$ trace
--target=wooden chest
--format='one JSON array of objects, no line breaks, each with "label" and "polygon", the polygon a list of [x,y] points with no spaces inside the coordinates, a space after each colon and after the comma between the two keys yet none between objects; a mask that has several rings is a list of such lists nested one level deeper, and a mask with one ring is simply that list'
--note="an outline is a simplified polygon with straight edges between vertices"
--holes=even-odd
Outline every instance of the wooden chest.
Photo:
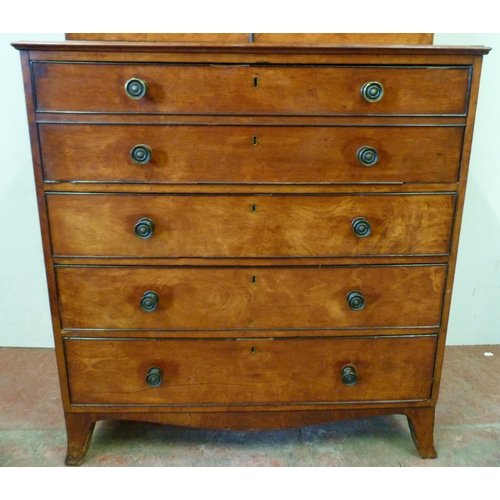
[{"label": "wooden chest", "polygon": [[406,414],[419,453],[423,458],[434,457],[433,431],[479,83],[483,47],[391,46],[273,43],[264,37],[260,43],[111,42],[17,43],[21,52],[55,340],[68,436],[67,464],[78,464],[85,455],[96,420],[127,419],[222,429],[270,429],[386,414]]}]

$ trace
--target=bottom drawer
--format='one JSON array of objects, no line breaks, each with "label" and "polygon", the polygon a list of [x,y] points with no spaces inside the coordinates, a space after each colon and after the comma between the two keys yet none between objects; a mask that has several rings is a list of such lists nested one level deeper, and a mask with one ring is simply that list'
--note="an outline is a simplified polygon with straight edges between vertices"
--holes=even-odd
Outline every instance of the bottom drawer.
[{"label": "bottom drawer", "polygon": [[121,339],[98,338],[92,339],[66,338],[64,342],[71,400],[72,404],[107,405],[218,405],[334,403],[339,402],[417,400],[430,398],[437,336],[421,336],[415,337],[391,337],[280,339],[217,340]]}]

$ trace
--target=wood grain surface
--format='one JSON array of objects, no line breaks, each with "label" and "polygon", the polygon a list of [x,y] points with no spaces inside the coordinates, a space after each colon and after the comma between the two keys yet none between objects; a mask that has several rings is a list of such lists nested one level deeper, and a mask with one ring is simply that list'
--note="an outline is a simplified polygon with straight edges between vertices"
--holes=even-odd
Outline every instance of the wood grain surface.
[{"label": "wood grain surface", "polygon": [[[436,338],[432,336],[413,338],[318,339],[284,340],[260,339],[238,340],[134,340],[95,339],[91,340],[70,339],[65,341],[65,347],[72,404],[141,404],[164,405],[229,404],[310,403],[424,399],[429,397],[435,352]],[[160,368],[163,373],[162,384],[152,388],[145,382],[150,367]],[[354,367],[358,378],[356,385],[348,386],[342,382],[341,371],[345,365]]]},{"label": "wood grain surface", "polygon": [[[37,62],[32,64],[36,93],[36,111],[101,112],[192,114],[332,115],[429,114],[459,115],[466,113],[470,68],[414,67],[410,68],[376,67],[283,66],[209,65],[97,64],[60,64]],[[131,78],[138,78],[146,82],[148,89],[144,98],[137,100],[129,98],[125,91],[125,83]],[[368,102],[360,95],[363,84],[377,80],[384,88],[384,96],[377,102]]]},{"label": "wood grain surface", "polygon": [[[463,132],[462,126],[402,126],[398,127],[370,126],[267,126],[183,125],[179,126],[155,125],[40,124],[39,129],[44,175],[45,180],[72,181],[162,183],[305,183],[454,182],[458,180]],[[151,160],[146,164],[136,164],[131,157],[131,149],[140,144],[146,144],[152,151]],[[367,167],[358,162],[357,153],[362,146],[377,150],[378,160],[375,165]]]},{"label": "wood grain surface", "polygon": [[400,45],[411,44],[433,44],[434,33],[254,33],[254,39],[255,43],[286,43],[290,44],[297,43],[328,44],[328,43],[337,44],[396,44]]},{"label": "wood grain surface", "polygon": [[[303,257],[393,255],[443,255],[448,254],[455,202],[454,194],[297,196],[291,195],[247,196],[241,195],[226,196],[118,195],[109,194],[69,195],[47,194],[47,201],[53,253],[58,256],[183,257]],[[154,233],[150,239],[139,239],[134,232],[135,225],[141,218],[148,218],[154,222]],[[365,217],[371,225],[371,233],[366,237],[360,238],[353,232],[352,221],[358,217]]]},{"label": "wood grain surface", "polygon": [[250,33],[65,33],[66,40],[70,40],[79,41],[83,40],[92,41],[130,41],[135,42],[139,41],[158,42],[176,42],[209,43],[217,42],[218,43],[248,43],[250,39]]},{"label": "wood grain surface", "polygon": [[[333,267],[299,268],[152,268],[56,267],[60,307],[63,328],[142,329],[168,330],[299,329],[323,328],[422,327],[439,325],[446,272],[446,265],[428,266]],[[159,296],[159,304],[155,312],[144,312],[140,306],[141,299],[146,291],[155,291]],[[346,297],[353,290],[361,291],[366,301],[365,309],[356,311],[350,310]]]},{"label": "wood grain surface", "polygon": [[211,42],[226,43],[249,43],[251,34],[255,43],[307,43],[324,44],[328,43],[349,44],[433,44],[433,33],[256,33],[252,34],[248,33],[66,33],[66,40],[108,41],[157,42],[188,42],[207,43]]}]

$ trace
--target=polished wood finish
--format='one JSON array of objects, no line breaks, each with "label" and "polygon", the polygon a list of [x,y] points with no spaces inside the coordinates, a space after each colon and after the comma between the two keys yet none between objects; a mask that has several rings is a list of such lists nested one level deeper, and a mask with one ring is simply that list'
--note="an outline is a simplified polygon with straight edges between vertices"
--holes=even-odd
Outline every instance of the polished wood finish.
[{"label": "polished wood finish", "polygon": [[[136,329],[181,330],[300,329],[399,327],[433,327],[439,325],[446,272],[446,265],[428,266],[400,266],[293,268],[148,268],[60,267],[56,269],[62,327],[69,329]],[[149,289],[160,295],[159,305],[154,312],[146,313],[140,307],[140,299]],[[359,311],[350,310],[346,297],[351,290],[359,290],[366,299],[366,307]]]},{"label": "polished wood finish", "polygon": [[[15,49],[30,51],[30,61],[47,61],[48,51],[51,61],[88,61],[131,62],[130,53],[134,54],[134,62],[205,62],[210,64],[214,62],[230,62],[263,64],[262,55],[265,55],[265,62],[281,64],[285,63],[316,64],[334,63],[353,64],[392,64],[423,65],[435,64],[442,65],[472,65],[476,63],[475,58],[488,54],[491,48],[483,46],[422,45],[418,44],[398,45],[286,43],[210,43],[204,44],[180,42],[150,42],[132,43],[124,41],[98,41],[42,42],[17,41],[11,44]],[[390,56],[390,61],[384,58]]]},{"label": "polished wood finish", "polygon": [[194,42],[203,43],[212,42],[245,43],[250,42],[252,38],[255,43],[307,43],[324,44],[329,43],[344,44],[348,43],[371,44],[433,44],[433,33],[257,33],[253,34],[247,33],[66,33],[66,40],[108,41],[155,42]]},{"label": "polished wood finish", "polygon": [[[339,337],[362,338],[372,334],[377,337],[414,336],[436,335],[439,328],[435,326],[411,327],[379,328],[375,330],[367,330],[362,328],[314,329],[272,330],[251,328],[251,323],[245,330],[229,331],[239,339],[269,339],[271,334],[273,339],[278,338],[282,339],[289,338],[335,338]],[[228,330],[171,330],[127,330],[119,329],[115,330],[87,329],[65,329],[63,338],[81,337],[84,330],[85,338],[101,338],[104,332],[108,339],[136,339],[139,335],[141,339],[155,339],[159,338],[170,339],[176,339],[180,336],[184,339],[228,339]]]},{"label": "polished wood finish", "polygon": [[[418,451],[423,458],[434,457],[433,430],[472,137],[482,56],[490,50],[484,47],[440,47],[429,45],[366,45],[351,38],[350,45],[336,44],[330,34],[311,34],[288,44],[289,34],[254,34],[254,44],[231,38],[242,34],[221,34],[208,41],[70,41],[63,43],[14,43],[21,50],[33,156],[55,340],[68,434],[68,464],[81,463],[97,420],[129,419],[206,428],[249,430],[308,425],[338,420],[399,413],[407,416]],[[128,98],[124,85],[130,77],[144,79],[148,88],[143,100]],[[360,88],[370,80],[383,84],[384,94],[379,102],[366,102]],[[379,160],[371,167],[362,166],[355,157],[362,145],[376,149]],[[141,166],[131,161],[130,150],[145,143],[152,151],[152,160]],[[133,233],[136,222],[144,217],[155,222],[151,239],[140,239]],[[355,235],[351,226],[355,217],[367,218],[372,231],[365,239]],[[146,377],[152,368],[164,376],[158,388],[146,384]],[[344,385],[341,374],[346,365],[358,377],[355,386]]]},{"label": "polished wood finish", "polygon": [[[85,407],[85,413],[71,413],[71,419],[66,419],[69,436],[70,431],[74,442],[89,443],[91,438],[95,422],[102,420],[131,420],[206,429],[244,431],[275,430],[321,424],[349,419],[356,419],[396,414],[411,415],[418,415],[420,411],[427,414],[428,408],[406,407],[394,406],[390,408],[379,408],[365,407],[361,409],[341,408],[343,409],[285,410],[281,405],[277,407],[267,406],[268,411],[212,411],[196,412],[185,408],[182,412],[176,411],[168,411],[154,412],[149,408],[147,412],[113,412],[103,408],[99,412],[89,411],[89,407]],[[80,447],[72,446],[66,458],[66,465],[80,465],[84,458],[87,451],[87,446]],[[429,453],[429,448],[415,441],[419,453],[422,458],[435,458],[435,455]],[[423,428],[423,419],[413,419],[419,430]],[[274,408],[278,411],[269,411]]]},{"label": "polished wood finish", "polygon": [[76,40],[101,41],[107,40],[110,41],[119,41],[142,42],[148,41],[153,42],[184,42],[207,43],[246,43],[250,41],[250,34],[246,33],[134,33],[65,33],[66,40]]},{"label": "polished wood finish", "polygon": [[[323,183],[456,182],[458,178],[463,132],[462,126],[369,127],[325,126],[244,126],[162,125],[112,125],[40,124],[39,129],[44,175],[45,180],[63,181],[193,183]],[[139,144],[146,144],[152,151],[151,160],[146,164],[135,164],[130,155],[132,148]],[[366,167],[357,160],[357,151],[363,147],[372,147],[378,152],[378,161],[372,166]]]},{"label": "polished wood finish", "polygon": [[[354,339],[294,339],[272,340],[265,339],[233,340],[156,340],[70,339],[65,341],[65,348],[72,404],[89,405],[109,404],[124,405],[150,404],[155,405],[201,405],[290,404],[368,401],[392,401],[428,399],[430,395],[436,337],[417,337]],[[356,367],[358,382],[350,387],[342,382],[341,370],[346,364]],[[150,367],[159,367],[164,374],[161,386],[149,387],[145,380]],[[399,352],[395,358],[392,352]]]},{"label": "polished wood finish", "polygon": [[[372,195],[368,196],[344,195],[303,196],[285,195],[261,196],[216,196],[128,195],[124,201],[123,196],[112,194],[66,195],[53,193],[46,195],[54,255],[74,257],[98,256],[139,257],[292,257],[444,255],[449,252],[449,242],[455,205],[455,196],[451,194]],[[154,222],[153,235],[148,239],[139,239],[134,232],[135,224],[143,218],[148,218]],[[367,217],[372,230],[367,237],[358,237],[352,229],[352,221],[359,216]]]},{"label": "polished wood finish", "polygon": [[435,407],[429,407],[427,408],[412,408],[407,410],[406,413],[411,433],[414,443],[418,450],[422,458],[437,458],[437,453],[434,447],[433,436],[434,429],[435,411]]},{"label": "polished wood finish", "polygon": [[390,44],[433,44],[433,33],[254,33],[254,43],[290,43],[335,44],[381,44],[385,45]]},{"label": "polished wood finish", "polygon": [[451,242],[453,250],[449,265],[449,272],[446,287],[446,292],[443,310],[443,323],[442,330],[443,334],[438,339],[438,345],[436,361],[435,383],[433,387],[433,401],[437,400],[439,392],[446,338],[446,333],[448,326],[456,264],[456,258],[459,242],[461,226],[467,183],[471,153],[473,133],[475,121],[475,114],[479,89],[482,61],[481,57],[476,59],[471,86],[471,98],[470,111],[467,118],[467,124],[463,150],[461,181],[458,186],[457,193],[457,208],[455,218],[455,228],[452,234]]},{"label": "polished wood finish", "polygon": [[[133,113],[271,115],[380,115],[389,114],[412,115],[463,115],[466,111],[470,71],[468,67],[457,68],[435,67],[426,68],[358,67],[311,66],[305,70],[297,66],[195,65],[107,64],[60,64],[36,62],[32,64],[36,98],[36,111],[43,112]],[[370,81],[380,82],[385,88],[384,96],[377,102],[368,102],[361,95],[361,86]],[[125,92],[125,83],[135,77],[146,82],[148,89],[143,99],[131,99]]]},{"label": "polished wood finish", "polygon": [[67,465],[79,465],[88,450],[96,422],[91,415],[65,412],[65,419],[67,434],[68,445],[67,449],[66,462]]}]

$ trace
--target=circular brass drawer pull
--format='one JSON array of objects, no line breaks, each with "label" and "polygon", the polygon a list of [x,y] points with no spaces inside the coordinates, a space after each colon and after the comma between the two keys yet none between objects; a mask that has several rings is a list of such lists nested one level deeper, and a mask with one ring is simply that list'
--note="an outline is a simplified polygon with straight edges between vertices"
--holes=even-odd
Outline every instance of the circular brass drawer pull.
[{"label": "circular brass drawer pull", "polygon": [[344,384],[348,386],[352,386],[356,384],[358,379],[357,378],[356,370],[354,366],[344,366],[341,371],[342,381]]},{"label": "circular brass drawer pull", "polygon": [[141,308],[146,312],[151,312],[155,311],[159,302],[159,296],[156,292],[152,291],[146,291],[141,299],[140,304]]},{"label": "circular brass drawer pull", "polygon": [[155,226],[154,222],[148,218],[141,218],[136,224],[134,228],[135,235],[141,239],[150,239],[153,234]]},{"label": "circular brass drawer pull", "polygon": [[375,102],[380,101],[384,94],[384,88],[379,82],[373,81],[372,82],[368,82],[362,85],[361,90],[361,94],[367,102]]},{"label": "circular brass drawer pull", "polygon": [[128,96],[133,99],[137,100],[142,99],[145,95],[147,90],[147,86],[146,82],[140,79],[136,78],[132,78],[126,82],[125,86],[125,90]]},{"label": "circular brass drawer pull", "polygon": [[151,367],[148,371],[146,378],[146,382],[149,386],[153,387],[157,387],[161,385],[162,383],[163,376],[163,372],[160,368],[156,367]]},{"label": "circular brass drawer pull", "polygon": [[130,152],[131,159],[136,163],[141,165],[147,163],[151,160],[152,152],[148,145],[140,144],[133,147]]},{"label": "circular brass drawer pull", "polygon": [[378,161],[378,152],[374,148],[366,146],[362,146],[362,147],[358,149],[356,156],[357,160],[361,165],[369,167],[375,165]]},{"label": "circular brass drawer pull", "polygon": [[350,308],[355,311],[362,310],[365,306],[365,300],[361,293],[362,292],[356,291],[358,290],[353,290],[347,294],[347,301]]},{"label": "circular brass drawer pull", "polygon": [[371,231],[371,226],[367,219],[363,217],[356,217],[351,224],[353,230],[356,236],[360,238],[364,238],[370,235]]}]

